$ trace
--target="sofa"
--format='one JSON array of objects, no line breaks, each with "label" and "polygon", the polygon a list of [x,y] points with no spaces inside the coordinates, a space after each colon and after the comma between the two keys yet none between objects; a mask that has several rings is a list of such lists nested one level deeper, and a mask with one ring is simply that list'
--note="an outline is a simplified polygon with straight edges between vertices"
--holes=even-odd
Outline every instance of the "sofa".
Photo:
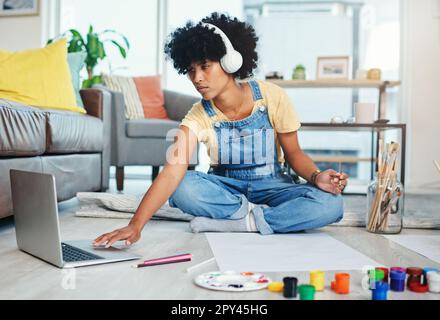
[{"label": "sofa", "polygon": [[14,169],[46,173],[52,173],[55,177],[58,201],[63,201],[75,197],[77,192],[98,191],[106,191],[109,186],[111,107],[111,95],[107,92],[95,89],[86,89],[79,91],[87,114],[51,109],[43,109],[32,107],[8,100],[0,99],[0,218],[12,215],[12,206],[9,170]]}]

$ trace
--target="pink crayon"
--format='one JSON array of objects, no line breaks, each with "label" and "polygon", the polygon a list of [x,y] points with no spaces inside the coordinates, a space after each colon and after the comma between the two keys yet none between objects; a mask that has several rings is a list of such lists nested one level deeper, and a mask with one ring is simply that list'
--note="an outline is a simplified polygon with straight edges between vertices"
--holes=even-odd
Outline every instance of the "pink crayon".
[{"label": "pink crayon", "polygon": [[142,263],[137,265],[132,266],[138,268],[152,266],[165,264],[176,263],[182,262],[191,261],[192,257],[192,254],[188,253],[187,254],[183,254],[179,255],[160,258],[156,259],[146,260]]}]

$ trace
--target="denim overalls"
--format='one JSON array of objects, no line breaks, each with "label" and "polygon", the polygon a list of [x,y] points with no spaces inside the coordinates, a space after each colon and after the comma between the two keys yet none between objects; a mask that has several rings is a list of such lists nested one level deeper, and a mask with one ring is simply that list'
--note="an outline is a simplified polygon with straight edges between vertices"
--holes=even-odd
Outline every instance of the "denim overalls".
[{"label": "denim overalls", "polygon": [[[285,174],[278,160],[276,149],[274,131],[269,119],[267,106],[261,106],[247,118],[236,121],[213,121],[213,125],[216,135],[218,147],[218,165],[212,168],[206,173],[195,171],[188,171],[176,190],[169,199],[170,206],[176,207],[189,214],[217,219],[242,219],[248,214],[249,201],[263,206],[257,206],[252,210],[258,231],[262,234],[284,233],[317,228],[342,220],[343,211],[342,196],[325,192],[309,184],[294,184],[289,176]],[[249,83],[252,90],[254,102],[263,98],[258,83],[252,79]],[[210,101],[201,100],[205,111],[213,120],[216,115]]]}]

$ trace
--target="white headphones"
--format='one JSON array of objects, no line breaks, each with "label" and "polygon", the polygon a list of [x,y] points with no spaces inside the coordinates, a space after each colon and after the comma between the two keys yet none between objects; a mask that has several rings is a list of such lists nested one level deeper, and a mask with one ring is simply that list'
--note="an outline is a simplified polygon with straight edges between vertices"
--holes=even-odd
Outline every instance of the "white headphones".
[{"label": "white headphones", "polygon": [[220,63],[225,72],[232,74],[239,70],[243,64],[243,60],[242,56],[239,52],[235,50],[232,44],[229,39],[223,31],[215,25],[207,23],[202,23],[202,25],[208,27],[213,28],[215,33],[220,35],[225,45],[226,49],[226,54],[221,58]]}]

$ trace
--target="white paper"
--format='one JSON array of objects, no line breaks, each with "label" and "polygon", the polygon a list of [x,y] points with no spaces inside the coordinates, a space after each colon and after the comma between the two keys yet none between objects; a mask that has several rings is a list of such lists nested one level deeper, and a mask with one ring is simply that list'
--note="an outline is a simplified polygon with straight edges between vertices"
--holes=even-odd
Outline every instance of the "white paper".
[{"label": "white paper", "polygon": [[385,237],[390,240],[400,245],[418,253],[440,264],[440,236],[432,235],[386,235]]},{"label": "white paper", "polygon": [[306,271],[315,269],[326,270],[360,270],[368,266],[382,266],[380,264],[323,232],[314,231],[305,233],[262,235],[255,233],[205,233],[218,265],[221,271],[233,270],[239,272],[249,271],[258,272],[273,272]]}]

